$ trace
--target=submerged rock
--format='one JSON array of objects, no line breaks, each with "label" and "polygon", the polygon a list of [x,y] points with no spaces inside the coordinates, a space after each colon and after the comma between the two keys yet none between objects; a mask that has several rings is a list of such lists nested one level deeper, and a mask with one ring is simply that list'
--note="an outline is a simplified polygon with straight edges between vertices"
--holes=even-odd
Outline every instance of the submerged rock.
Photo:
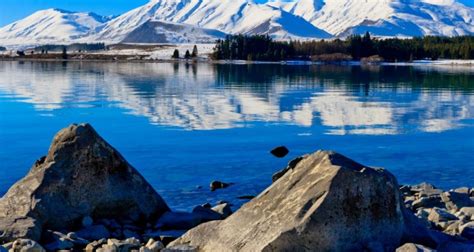
[{"label": "submerged rock", "polygon": [[10,241],[16,238],[29,238],[37,240],[41,237],[41,231],[45,228],[55,230],[74,230],[74,226],[79,226],[84,217],[89,216],[94,219],[107,218],[140,220],[145,219],[156,219],[169,209],[167,205],[151,186],[117,151],[98,135],[94,129],[88,124],[74,124],[62,130],[54,137],[47,156],[36,162],[26,176],[11,187],[4,197],[0,201],[0,241]]},{"label": "submerged rock", "polygon": [[211,191],[214,191],[219,189],[223,189],[228,187],[232,185],[231,183],[226,183],[219,181],[213,181],[210,183],[210,187]]},{"label": "submerged rock", "polygon": [[191,230],[170,245],[171,249],[182,244],[197,248],[201,251],[293,251],[303,249],[318,251],[362,251],[371,247],[393,252],[400,244],[406,227],[398,184],[394,176],[385,170],[368,168],[334,152],[320,151],[306,157],[297,164],[295,168],[285,174],[257,197],[225,220],[205,223]]},{"label": "submerged rock", "polygon": [[270,153],[276,157],[281,158],[285,157],[289,152],[289,150],[284,146],[279,146],[281,147],[277,147],[272,150],[271,151]]}]

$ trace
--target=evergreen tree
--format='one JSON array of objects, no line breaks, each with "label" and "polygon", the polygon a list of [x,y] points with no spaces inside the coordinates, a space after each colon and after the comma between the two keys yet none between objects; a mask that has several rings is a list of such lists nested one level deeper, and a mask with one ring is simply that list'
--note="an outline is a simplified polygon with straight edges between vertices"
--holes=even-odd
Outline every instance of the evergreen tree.
[{"label": "evergreen tree", "polygon": [[[329,41],[274,41],[267,35],[256,35],[252,36],[240,35],[229,35],[224,39],[218,41],[211,56],[215,60],[226,59],[267,61],[270,60],[275,61],[291,59],[308,59],[314,56],[325,56],[321,58],[341,58],[346,59],[350,57],[355,60],[374,55],[378,55],[388,61],[409,61],[429,58],[434,59],[442,58],[459,59],[474,59],[474,36],[448,37],[443,37],[427,36],[422,38],[402,39],[394,38],[382,39],[372,38],[370,34],[366,32],[364,36],[356,35],[351,36],[346,40],[337,39]],[[322,57],[313,57],[317,59]]]},{"label": "evergreen tree", "polygon": [[179,51],[178,49],[175,49],[172,56],[173,59],[179,59],[180,56]]},{"label": "evergreen tree", "polygon": [[68,57],[67,51],[67,47],[65,46],[63,46],[62,51],[62,59],[67,59]]},{"label": "evergreen tree", "polygon": [[186,50],[186,52],[184,58],[186,59],[190,59],[191,58],[191,54],[190,54],[189,50]]},{"label": "evergreen tree", "polygon": [[192,55],[190,55],[194,58],[198,57],[198,49],[196,45],[195,44],[193,48]]}]

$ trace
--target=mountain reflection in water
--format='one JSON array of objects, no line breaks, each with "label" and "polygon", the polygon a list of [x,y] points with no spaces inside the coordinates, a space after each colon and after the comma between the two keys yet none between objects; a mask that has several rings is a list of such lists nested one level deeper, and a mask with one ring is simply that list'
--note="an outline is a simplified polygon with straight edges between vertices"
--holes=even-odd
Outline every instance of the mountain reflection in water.
[{"label": "mountain reflection in water", "polygon": [[[427,181],[442,187],[473,186],[474,175],[471,162],[474,143],[474,69],[470,67],[432,66],[346,66],[324,65],[233,65],[153,63],[108,63],[0,62],[0,178],[0,194],[25,174],[37,158],[45,154],[54,133],[73,122],[89,122],[138,169],[175,209],[188,209],[194,205],[221,200],[235,201],[237,196],[257,194],[270,183],[271,174],[284,166],[291,158],[320,149],[336,150],[365,164],[386,167],[395,174],[401,183],[415,183]],[[209,182],[215,179],[236,183],[231,188],[212,193],[206,190]],[[275,159],[268,152],[272,147],[287,145],[291,152],[287,158]],[[205,189],[195,189],[199,184]]]}]

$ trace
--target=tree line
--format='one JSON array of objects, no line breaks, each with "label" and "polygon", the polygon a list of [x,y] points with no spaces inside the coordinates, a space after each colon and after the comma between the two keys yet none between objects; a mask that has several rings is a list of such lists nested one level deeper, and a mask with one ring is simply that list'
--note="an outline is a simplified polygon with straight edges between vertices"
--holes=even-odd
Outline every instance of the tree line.
[{"label": "tree line", "polygon": [[276,41],[266,35],[229,35],[224,39],[218,40],[211,56],[213,60],[246,60],[255,61],[305,60],[316,59],[339,60],[344,59],[361,60],[375,55],[387,61],[407,61],[427,59],[437,60],[438,59],[474,59],[474,36],[443,37],[437,36],[430,36],[407,39],[393,38],[382,39],[378,38],[373,38],[368,32],[364,35],[353,35],[344,40],[338,39],[331,40],[307,41]]},{"label": "tree line", "polygon": [[[191,54],[189,51],[190,50],[186,50],[184,57],[184,59],[190,59],[197,58],[198,56],[198,49],[196,45],[194,45],[192,52]],[[171,57],[173,59],[180,59],[180,53],[178,49],[175,49]]]}]

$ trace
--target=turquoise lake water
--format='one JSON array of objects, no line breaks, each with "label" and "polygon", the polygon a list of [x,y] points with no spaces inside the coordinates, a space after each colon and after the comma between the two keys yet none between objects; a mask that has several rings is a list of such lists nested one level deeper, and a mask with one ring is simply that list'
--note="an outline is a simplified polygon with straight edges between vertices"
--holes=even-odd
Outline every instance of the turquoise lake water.
[{"label": "turquoise lake water", "polygon": [[[238,196],[257,194],[271,183],[271,175],[294,157],[321,149],[335,150],[364,164],[388,169],[397,176],[399,182],[412,184],[427,181],[445,189],[462,186],[474,186],[474,67],[384,66],[320,66],[176,64],[170,63],[64,63],[0,62],[0,195],[16,181],[25,175],[36,159],[46,154],[51,140],[56,132],[71,123],[88,122],[110,143],[120,151],[130,163],[140,171],[174,209],[187,210],[198,204],[226,200],[239,204]],[[236,183],[231,188],[211,193],[207,187],[213,179]],[[269,154],[272,147],[286,145],[291,151],[287,158],[277,159]]]}]

